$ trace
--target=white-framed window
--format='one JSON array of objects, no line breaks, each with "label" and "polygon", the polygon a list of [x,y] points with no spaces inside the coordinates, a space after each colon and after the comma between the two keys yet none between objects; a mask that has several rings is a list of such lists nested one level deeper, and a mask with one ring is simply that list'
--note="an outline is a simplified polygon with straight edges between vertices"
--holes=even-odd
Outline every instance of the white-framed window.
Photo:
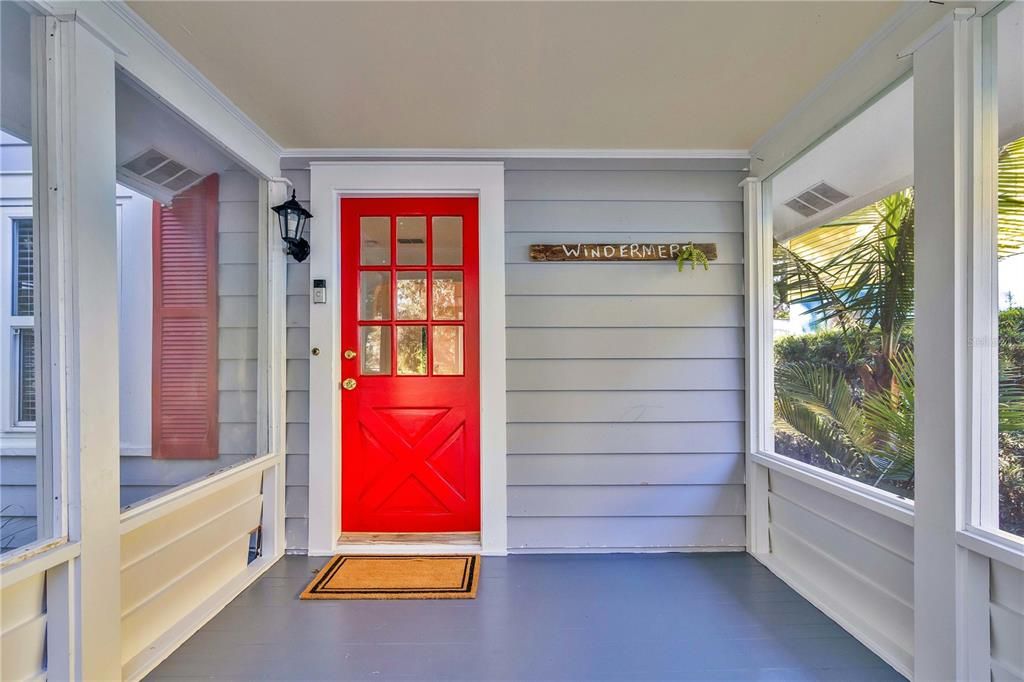
[{"label": "white-framed window", "polygon": [[758,414],[763,415],[755,451],[762,456],[807,469],[814,476],[880,500],[883,504],[912,509],[914,482],[914,362],[913,339],[914,303],[913,76],[909,75],[895,83],[845,122],[762,182],[762,240],[767,250],[760,271],[760,341],[766,368],[761,377]]},{"label": "white-framed window", "polygon": [[1024,543],[1024,4],[1008,3],[982,19],[983,88],[978,102],[982,168],[978,201],[981,215],[980,228],[973,233],[977,255],[973,263],[976,288],[973,338],[996,338],[996,343],[976,344],[980,357],[975,360],[975,374],[988,378],[973,415],[979,433],[972,453],[970,504],[966,517],[968,526],[1008,536]]}]

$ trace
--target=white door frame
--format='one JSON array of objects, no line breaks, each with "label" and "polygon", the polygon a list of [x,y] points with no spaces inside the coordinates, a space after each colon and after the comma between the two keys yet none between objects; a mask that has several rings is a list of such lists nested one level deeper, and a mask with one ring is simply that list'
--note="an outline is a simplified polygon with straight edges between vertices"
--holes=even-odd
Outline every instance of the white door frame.
[{"label": "white door frame", "polygon": [[[347,196],[477,196],[479,204],[480,398],[481,422],[481,552],[490,556],[507,554],[505,316],[504,195],[504,164],[500,162],[314,162],[310,164],[310,192],[312,213],[310,279],[327,279],[327,305],[310,303],[310,347],[320,349],[319,355],[310,355],[308,551],[311,556],[336,554],[341,528],[341,403],[339,394],[340,366],[340,199]],[[408,545],[394,551],[437,551],[445,548]],[[451,546],[465,552],[466,546]]]}]

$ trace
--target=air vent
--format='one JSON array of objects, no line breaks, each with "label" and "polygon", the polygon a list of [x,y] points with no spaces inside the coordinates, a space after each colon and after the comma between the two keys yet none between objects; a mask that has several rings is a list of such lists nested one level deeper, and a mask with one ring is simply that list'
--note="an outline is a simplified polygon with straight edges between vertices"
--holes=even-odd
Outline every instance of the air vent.
[{"label": "air vent", "polygon": [[792,199],[786,202],[785,205],[803,216],[809,218],[850,198],[849,195],[824,182],[820,182]]},{"label": "air vent", "polygon": [[177,194],[202,180],[204,176],[155,149],[149,149],[121,166],[122,169],[151,183]]}]

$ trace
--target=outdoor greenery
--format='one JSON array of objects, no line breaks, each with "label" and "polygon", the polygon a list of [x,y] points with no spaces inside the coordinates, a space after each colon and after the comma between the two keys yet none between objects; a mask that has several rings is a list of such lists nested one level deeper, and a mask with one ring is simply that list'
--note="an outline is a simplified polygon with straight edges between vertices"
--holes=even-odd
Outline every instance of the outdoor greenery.
[{"label": "outdoor greenery", "polygon": [[[776,451],[907,497],[914,497],[914,363],[913,340],[914,298],[914,192],[908,188],[822,228],[846,228],[850,244],[824,257],[800,253],[777,242],[774,254],[774,296],[777,320],[789,319],[791,304],[801,304],[817,325],[813,333],[780,337],[775,344],[775,423]],[[1011,306],[999,315],[1000,526],[1007,530],[1024,535],[1024,307]],[[1001,259],[1024,252],[1024,137],[1001,150],[999,168],[999,255]]]}]

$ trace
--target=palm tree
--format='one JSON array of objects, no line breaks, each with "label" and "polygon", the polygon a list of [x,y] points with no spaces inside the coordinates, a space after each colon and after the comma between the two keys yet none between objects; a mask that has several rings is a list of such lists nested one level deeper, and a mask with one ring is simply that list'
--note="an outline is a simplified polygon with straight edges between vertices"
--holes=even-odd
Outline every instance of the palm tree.
[{"label": "palm tree", "polygon": [[[914,454],[914,408],[913,354],[909,332],[913,323],[914,233],[914,197],[912,188],[893,194],[824,228],[843,228],[857,237],[837,253],[818,262],[776,243],[774,288],[776,306],[802,302],[811,314],[841,331],[848,357],[853,361],[855,381],[837,369],[804,362],[781,364],[776,369],[776,420],[778,429],[795,433],[813,442],[835,468],[877,485],[884,480],[912,482]],[[999,258],[1024,252],[1024,137],[1000,149],[998,185]],[[1003,364],[1000,380],[1000,431],[1024,431],[1024,368]]]},{"label": "palm tree", "polygon": [[[868,360],[856,369],[858,376],[866,392],[897,391],[891,364],[900,348],[913,317],[914,239],[914,201],[912,188],[889,196],[824,228],[858,227],[864,231],[862,236],[823,264],[816,264],[780,244],[775,248],[777,297],[782,301],[809,305],[808,312],[824,322],[833,321],[842,330],[850,358],[869,355]],[[865,345],[871,333],[877,331],[880,341],[878,350],[868,350]]]}]

